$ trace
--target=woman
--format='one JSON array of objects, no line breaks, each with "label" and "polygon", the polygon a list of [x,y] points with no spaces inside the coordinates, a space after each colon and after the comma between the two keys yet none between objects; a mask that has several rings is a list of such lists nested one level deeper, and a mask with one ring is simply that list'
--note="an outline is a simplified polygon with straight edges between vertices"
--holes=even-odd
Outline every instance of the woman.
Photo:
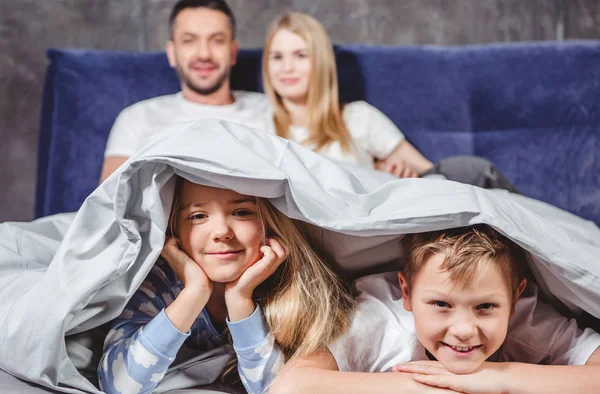
[{"label": "woman", "polygon": [[363,101],[359,101],[341,105],[339,101],[337,76],[333,49],[326,31],[320,22],[308,15],[296,12],[290,12],[279,17],[271,25],[267,34],[263,56],[263,73],[264,89],[272,104],[272,113],[267,114],[266,130],[304,145],[326,156],[381,170],[403,178],[440,174],[449,179],[488,188],[503,188],[516,192],[515,188],[487,160],[475,157],[459,156],[446,159],[434,165],[409,143],[391,120],[374,107]]}]

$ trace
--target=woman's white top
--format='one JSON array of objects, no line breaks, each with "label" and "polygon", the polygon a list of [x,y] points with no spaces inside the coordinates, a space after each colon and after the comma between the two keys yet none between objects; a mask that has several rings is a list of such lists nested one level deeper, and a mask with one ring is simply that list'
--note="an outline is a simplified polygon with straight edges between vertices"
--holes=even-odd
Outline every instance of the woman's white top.
[{"label": "woman's white top", "polygon": [[[363,101],[357,101],[345,105],[343,112],[343,118],[350,134],[352,139],[352,149],[345,153],[339,141],[334,141],[317,152],[331,158],[357,164],[369,168],[374,168],[374,159],[384,159],[394,150],[405,137],[391,120],[375,107]],[[313,146],[306,145],[305,142],[309,136],[309,130],[303,127],[291,126],[289,132],[289,140],[302,144],[311,149],[315,150]],[[266,116],[266,131],[276,134],[272,110]]]}]

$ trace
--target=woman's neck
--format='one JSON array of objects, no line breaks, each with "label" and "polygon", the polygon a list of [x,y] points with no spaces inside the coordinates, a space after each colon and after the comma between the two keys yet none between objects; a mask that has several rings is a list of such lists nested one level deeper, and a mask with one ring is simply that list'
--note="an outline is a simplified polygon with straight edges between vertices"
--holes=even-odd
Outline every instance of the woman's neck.
[{"label": "woman's neck", "polygon": [[310,122],[310,116],[308,107],[307,100],[297,101],[293,100],[283,99],[282,101],[285,108],[290,116],[290,122],[292,126],[303,127],[308,127]]}]

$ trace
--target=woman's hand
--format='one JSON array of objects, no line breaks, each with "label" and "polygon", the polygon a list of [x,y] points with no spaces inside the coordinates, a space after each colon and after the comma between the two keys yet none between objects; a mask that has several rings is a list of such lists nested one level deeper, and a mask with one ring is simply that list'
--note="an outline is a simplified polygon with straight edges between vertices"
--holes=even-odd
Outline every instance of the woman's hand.
[{"label": "woman's hand", "polygon": [[180,249],[175,238],[169,238],[166,242],[161,253],[162,256],[173,270],[180,281],[183,282],[185,289],[192,290],[197,292],[208,299],[212,291],[213,284],[201,267],[184,251]]},{"label": "woman's hand", "polygon": [[267,245],[260,247],[263,257],[247,268],[237,280],[226,284],[225,289],[225,299],[228,311],[229,319],[232,322],[242,320],[251,315],[255,308],[252,297],[254,289],[275,272],[287,257],[290,252],[275,238],[268,238]]},{"label": "woman's hand", "polygon": [[503,363],[496,363],[486,362],[476,371],[470,374],[460,375],[454,374],[448,371],[438,361],[417,361],[398,365],[393,368],[394,372],[412,373],[415,381],[428,386],[452,390],[457,392],[469,394],[496,394],[505,393],[503,374]]},{"label": "woman's hand", "polygon": [[408,163],[404,160],[396,157],[389,157],[382,160],[375,161],[375,168],[380,171],[386,172],[401,178],[415,178],[419,176],[418,172]]}]

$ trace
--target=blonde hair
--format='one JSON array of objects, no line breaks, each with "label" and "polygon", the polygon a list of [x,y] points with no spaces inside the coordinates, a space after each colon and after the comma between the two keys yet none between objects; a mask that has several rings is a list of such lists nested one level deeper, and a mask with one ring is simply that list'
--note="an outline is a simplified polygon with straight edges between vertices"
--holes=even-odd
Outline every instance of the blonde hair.
[{"label": "blonde hair", "polygon": [[[288,257],[271,277],[263,284],[268,288],[263,298],[255,297],[257,302],[262,306],[266,322],[275,340],[287,358],[297,357],[307,355],[321,349],[347,329],[349,320],[349,315],[354,306],[354,300],[349,294],[346,284],[330,267],[327,262],[311,245],[300,230],[303,225],[289,218],[276,209],[269,201],[263,198],[256,198],[258,218],[263,228],[263,238],[276,237],[289,252]],[[183,186],[188,181],[178,176],[173,205],[169,221],[169,235],[178,237],[179,220]],[[255,296],[261,293],[258,287],[255,291]]]},{"label": "blonde hair", "polygon": [[310,117],[308,124],[309,136],[305,142],[317,151],[334,141],[339,141],[343,150],[348,151],[352,149],[352,140],[342,116],[342,110],[339,101],[338,85],[335,58],[332,45],[325,29],[319,21],[308,15],[297,12],[289,12],[279,17],[272,22],[267,32],[263,54],[262,65],[262,71],[264,90],[273,106],[275,128],[278,135],[288,139],[291,120],[280,96],[275,92],[269,77],[269,53],[271,44],[276,33],[280,30],[285,29],[302,37],[307,43],[311,65],[311,76],[308,91],[308,105]]},{"label": "blonde hair", "polygon": [[497,264],[508,279],[514,298],[516,297],[519,286],[526,274],[526,261],[523,249],[488,225],[474,225],[474,226],[407,235],[401,239],[402,259],[404,263],[403,271],[410,291],[414,279],[428,258],[433,254],[444,255],[444,260],[440,267],[444,271],[449,273],[451,281],[459,288],[465,288],[478,274],[482,276],[490,265]]}]

